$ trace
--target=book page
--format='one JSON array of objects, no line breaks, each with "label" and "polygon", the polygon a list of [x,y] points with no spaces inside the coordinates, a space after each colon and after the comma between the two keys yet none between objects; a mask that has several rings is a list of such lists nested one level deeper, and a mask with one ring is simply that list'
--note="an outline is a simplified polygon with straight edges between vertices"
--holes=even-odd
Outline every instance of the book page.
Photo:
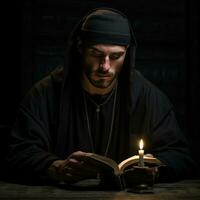
[{"label": "book page", "polygon": [[[106,169],[110,171],[111,171],[111,169],[113,170],[115,174],[119,174],[119,170],[118,165],[115,161],[110,158],[103,156],[93,153],[86,153],[85,155],[87,158],[88,159],[84,161],[88,162],[87,161],[95,164],[99,166],[103,166],[101,167],[104,168],[106,171]],[[108,169],[111,168],[110,170]]]},{"label": "book page", "polygon": [[118,164],[119,170],[122,171],[128,166],[131,164],[137,163],[139,159],[139,156],[138,155],[134,155],[134,156],[128,158],[122,161],[122,162]]},{"label": "book page", "polygon": [[[120,163],[119,164],[118,166],[120,171],[122,172],[125,168],[131,165],[133,165],[137,163],[138,163],[139,159],[139,155],[135,155],[133,156],[128,158],[124,160]],[[144,162],[154,164],[160,165],[162,164],[157,158],[153,157],[145,156],[144,154]]]}]

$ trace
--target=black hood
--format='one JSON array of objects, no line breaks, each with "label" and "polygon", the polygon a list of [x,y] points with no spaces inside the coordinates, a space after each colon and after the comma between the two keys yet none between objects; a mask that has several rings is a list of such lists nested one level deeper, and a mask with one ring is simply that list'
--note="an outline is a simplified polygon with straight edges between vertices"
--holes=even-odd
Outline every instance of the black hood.
[{"label": "black hood", "polygon": [[[124,17],[127,18],[124,14],[117,10],[112,8],[98,8],[92,10],[85,15],[74,28],[69,37],[67,46],[65,54],[64,71],[64,78],[62,90],[61,94],[60,111],[60,115],[58,135],[57,148],[57,153],[64,156],[62,152],[65,152],[65,148],[63,144],[63,140],[69,137],[65,135],[69,133],[73,125],[72,121],[74,121],[76,117],[73,113],[80,112],[76,109],[78,109],[79,102],[81,98],[82,93],[81,92],[82,87],[81,86],[81,71],[82,73],[81,64],[81,56],[77,49],[77,38],[80,37],[82,24],[84,23],[88,15],[92,14],[91,13],[100,9],[107,10],[118,13]],[[124,108],[127,112],[127,116],[131,110],[131,103],[133,99],[131,91],[131,86],[132,84],[135,66],[135,61],[136,41],[132,26],[129,20],[127,19],[129,23],[131,36],[130,43],[129,47],[128,47],[126,55],[122,69],[119,76],[118,83],[121,85],[122,91],[126,93],[122,95],[126,97],[124,97],[124,102],[122,102],[126,105]]]},{"label": "black hood", "polygon": [[81,28],[86,19],[89,15],[97,10],[107,10],[115,12],[121,15],[127,19],[129,23],[131,36],[131,39],[129,47],[127,51],[123,67],[119,78],[122,83],[121,84],[125,86],[126,92],[128,88],[131,89],[130,87],[132,80],[133,82],[133,77],[135,66],[135,59],[136,47],[137,45],[135,36],[132,25],[128,19],[123,13],[118,10],[111,8],[103,8],[105,7],[101,8],[94,9],[87,13],[77,24],[74,28],[69,37],[66,51],[65,55],[64,72],[64,88],[72,87],[75,88],[76,84],[80,82],[81,64],[81,59],[80,54],[77,49],[77,38],[79,38],[81,34]]}]

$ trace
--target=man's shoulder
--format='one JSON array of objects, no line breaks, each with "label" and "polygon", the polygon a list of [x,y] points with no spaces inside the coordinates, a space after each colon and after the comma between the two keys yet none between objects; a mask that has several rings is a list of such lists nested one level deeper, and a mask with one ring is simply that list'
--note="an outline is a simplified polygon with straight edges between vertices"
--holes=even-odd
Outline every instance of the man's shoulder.
[{"label": "man's shoulder", "polygon": [[162,89],[161,89],[154,83],[144,76],[140,71],[136,70],[135,73],[135,77],[134,75],[135,81],[138,87],[140,87],[140,89],[144,92],[154,92],[156,94],[162,95],[166,96],[166,95]]},{"label": "man's shoulder", "polygon": [[57,89],[60,87],[61,87],[63,80],[63,71],[64,71],[62,66],[58,66],[45,76],[41,79],[35,83],[33,85],[30,89],[29,92],[32,91],[37,90],[39,92],[43,92],[49,89],[50,89],[50,90],[54,88]]},{"label": "man's shoulder", "polygon": [[34,83],[32,87],[28,90],[24,96],[25,99],[32,99],[44,98],[46,95],[47,99],[48,97],[52,98],[52,96],[59,96],[61,91],[63,79],[64,79],[63,71],[64,71],[62,66],[59,66],[54,69],[47,75],[38,81]]},{"label": "man's shoulder", "polygon": [[33,85],[33,87],[45,87],[43,88],[47,87],[57,84],[62,84],[64,75],[64,71],[62,66],[58,66],[55,68],[40,80]]},{"label": "man's shoulder", "polygon": [[156,85],[145,77],[143,75],[140,71],[135,71],[135,86],[133,83],[133,90],[138,90],[138,96],[141,98],[146,99],[146,103],[148,103],[152,104],[153,102],[156,103],[161,103],[161,102],[165,103],[165,106],[167,103],[170,108],[172,105],[170,100],[166,93]]}]

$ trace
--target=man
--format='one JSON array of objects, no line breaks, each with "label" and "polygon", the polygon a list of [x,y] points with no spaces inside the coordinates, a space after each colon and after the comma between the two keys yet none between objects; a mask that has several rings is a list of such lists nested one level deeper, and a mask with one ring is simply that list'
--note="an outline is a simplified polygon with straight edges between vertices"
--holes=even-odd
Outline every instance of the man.
[{"label": "man", "polygon": [[160,170],[159,181],[168,181],[187,178],[190,174],[193,163],[189,155],[185,140],[179,129],[174,113],[172,105],[164,94],[140,74],[135,68],[135,56],[136,42],[132,27],[125,15],[116,10],[106,8],[93,10],[86,15],[74,29],[69,39],[69,43],[66,54],[65,66],[56,68],[53,72],[35,85],[26,96],[20,106],[18,116],[12,131],[7,159],[9,173],[18,177],[32,181],[47,180],[62,181],[73,183],[86,178],[95,177],[99,170],[93,166],[86,166],[79,158],[85,152],[94,152],[98,154],[105,155],[119,162],[137,153],[139,137],[145,140],[145,151],[163,162],[167,166]]}]

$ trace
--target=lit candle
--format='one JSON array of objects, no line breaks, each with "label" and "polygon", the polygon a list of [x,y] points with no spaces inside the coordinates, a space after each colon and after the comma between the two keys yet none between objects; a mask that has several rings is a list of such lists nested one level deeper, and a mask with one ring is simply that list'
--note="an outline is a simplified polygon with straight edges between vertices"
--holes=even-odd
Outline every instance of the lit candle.
[{"label": "lit candle", "polygon": [[144,143],[142,139],[141,139],[139,143],[139,147],[140,149],[138,151],[139,155],[139,159],[138,166],[140,167],[144,167],[144,149],[143,151]]}]

